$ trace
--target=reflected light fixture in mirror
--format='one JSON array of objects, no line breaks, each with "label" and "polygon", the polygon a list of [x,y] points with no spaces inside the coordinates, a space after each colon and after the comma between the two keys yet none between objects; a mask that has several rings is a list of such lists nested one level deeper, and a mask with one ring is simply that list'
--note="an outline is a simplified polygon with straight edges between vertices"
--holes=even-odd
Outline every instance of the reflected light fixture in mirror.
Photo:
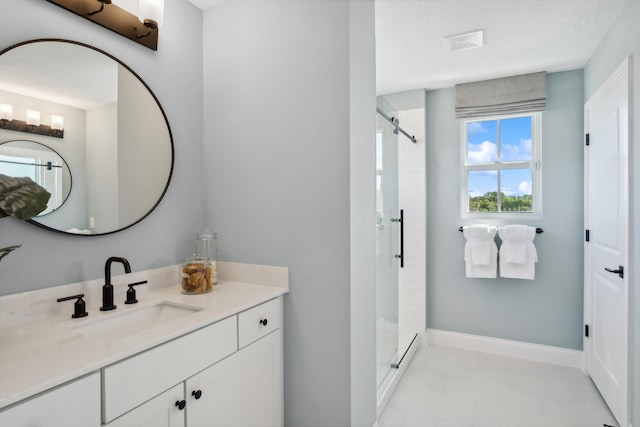
[{"label": "reflected light fixture in mirror", "polygon": [[9,104],[0,104],[0,121],[4,122],[13,120],[13,106]]},{"label": "reflected light fixture in mirror", "polygon": [[41,116],[40,111],[28,109],[27,111],[26,124],[30,126],[40,126],[41,124],[41,120],[40,122]]},{"label": "reflected light fixture in mirror", "polygon": [[59,138],[64,138],[64,117],[59,115],[51,115],[51,125],[41,124],[41,111],[29,109],[26,110],[26,120],[15,120],[13,114],[13,106],[9,104],[0,103],[0,129],[34,134]]},{"label": "reflected light fixture in mirror", "polygon": [[63,130],[64,128],[64,117],[59,115],[52,115],[51,120],[51,128],[54,130]]},{"label": "reflected light fixture in mirror", "polygon": [[117,0],[46,0],[49,2],[65,9],[147,47],[153,50],[157,50],[158,38],[158,28],[162,25],[164,16],[164,0]]}]

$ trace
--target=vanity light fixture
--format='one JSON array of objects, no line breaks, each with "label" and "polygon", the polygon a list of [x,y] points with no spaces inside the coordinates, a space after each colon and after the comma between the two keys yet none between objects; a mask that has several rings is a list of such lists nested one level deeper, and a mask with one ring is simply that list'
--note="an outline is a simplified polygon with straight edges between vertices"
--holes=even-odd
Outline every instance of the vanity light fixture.
[{"label": "vanity light fixture", "polygon": [[101,4],[99,9],[89,12],[89,15],[94,15],[94,14],[102,12],[104,9],[105,4],[110,4],[113,2],[110,0],[96,0]]},{"label": "vanity light fixture", "polygon": [[158,38],[158,28],[162,25],[164,16],[164,0],[139,0],[138,9],[138,16],[124,9],[125,5],[121,7],[115,4],[116,0],[47,0],[47,1],[63,8],[145,46],[153,50],[157,50]]},{"label": "vanity light fixture", "polygon": [[163,25],[164,17],[164,0],[140,0],[138,16],[140,20],[149,31],[145,34],[139,34],[137,38],[149,37],[154,29],[157,33],[158,28]]},{"label": "vanity light fixture", "polygon": [[51,115],[51,125],[41,124],[41,115],[40,111],[27,109],[27,115],[25,121],[13,119],[13,105],[0,103],[0,130],[9,130],[60,138],[64,138],[64,116],[56,115]]}]

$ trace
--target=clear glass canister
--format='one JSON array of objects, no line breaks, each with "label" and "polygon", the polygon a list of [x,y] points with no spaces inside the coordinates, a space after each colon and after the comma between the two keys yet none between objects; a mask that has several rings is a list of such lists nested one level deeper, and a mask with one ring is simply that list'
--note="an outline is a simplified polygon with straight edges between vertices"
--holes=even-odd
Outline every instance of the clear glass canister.
[{"label": "clear glass canister", "polygon": [[210,259],[212,270],[212,281],[214,285],[218,282],[217,277],[218,250],[217,239],[217,234],[206,227],[203,232],[197,233],[196,244],[196,253],[199,257]]},{"label": "clear glass canister", "polygon": [[182,294],[202,294],[211,291],[214,283],[212,276],[213,276],[213,271],[212,262],[207,258],[202,257],[196,254],[189,258],[185,259],[181,269],[182,277]]}]

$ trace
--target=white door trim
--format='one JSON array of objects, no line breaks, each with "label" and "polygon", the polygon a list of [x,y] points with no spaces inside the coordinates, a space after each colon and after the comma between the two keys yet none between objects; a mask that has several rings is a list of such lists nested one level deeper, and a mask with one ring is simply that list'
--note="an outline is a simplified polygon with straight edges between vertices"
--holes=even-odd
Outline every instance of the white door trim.
[{"label": "white door trim", "polygon": [[[632,236],[631,192],[629,175],[630,167],[629,148],[631,144],[630,122],[631,110],[629,101],[631,97],[630,89],[631,63],[629,58],[625,58],[621,65],[616,69],[596,92],[585,104],[585,113],[584,120],[585,134],[588,133],[589,127],[587,111],[600,99],[619,84],[623,84],[627,99],[626,132],[621,136],[626,139],[623,155],[626,160],[621,166],[620,172],[623,176],[623,182],[624,188],[622,196],[626,206],[626,223],[627,235]],[[627,242],[627,249],[626,258],[621,261],[625,268],[625,279],[627,283],[627,311],[626,315],[627,331],[626,337],[627,359],[627,369],[626,382],[623,386],[626,390],[626,400],[624,404],[625,419],[619,420],[622,426],[626,425],[630,427],[630,381],[632,370],[631,338],[633,325],[630,317],[632,298],[633,269],[629,267],[632,258],[632,240],[630,236]],[[585,241],[584,248],[584,325],[593,325],[592,298],[589,268],[590,254],[590,245]],[[584,172],[585,186],[584,192],[585,216],[584,220],[585,228],[589,229],[588,205],[589,197],[587,185],[589,181],[588,154],[588,148],[585,144],[585,168]],[[585,373],[589,373],[589,357],[591,350],[591,342],[583,333],[583,345],[585,361]]]}]

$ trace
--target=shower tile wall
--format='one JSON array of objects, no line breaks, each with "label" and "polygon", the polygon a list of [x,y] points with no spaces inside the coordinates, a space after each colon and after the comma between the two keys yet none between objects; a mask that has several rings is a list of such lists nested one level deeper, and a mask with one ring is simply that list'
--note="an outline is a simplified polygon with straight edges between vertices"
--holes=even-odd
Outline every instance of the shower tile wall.
[{"label": "shower tile wall", "polygon": [[426,189],[425,166],[426,162],[425,151],[425,109],[419,108],[398,112],[401,128],[417,138],[417,143],[413,143],[407,138],[400,134],[398,138],[399,186],[399,207],[404,210],[404,248],[405,252],[404,267],[399,269],[399,351],[401,357],[415,335],[425,330],[426,314]]}]

